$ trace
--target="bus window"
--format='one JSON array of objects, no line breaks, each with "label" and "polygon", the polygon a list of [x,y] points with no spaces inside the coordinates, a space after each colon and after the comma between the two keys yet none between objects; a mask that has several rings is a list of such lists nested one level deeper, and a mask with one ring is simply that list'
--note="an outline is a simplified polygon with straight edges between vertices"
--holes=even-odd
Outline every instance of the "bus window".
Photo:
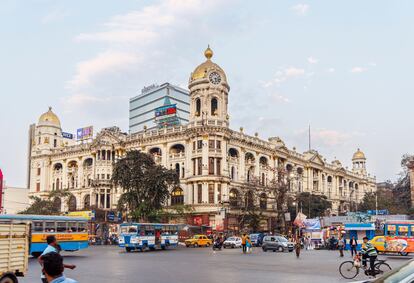
[{"label": "bus window", "polygon": [[78,232],[85,232],[87,231],[86,224],[85,222],[79,222],[78,225]]},{"label": "bus window", "polygon": [[45,222],[45,232],[49,232],[51,233],[56,232],[55,223],[56,222]]},{"label": "bus window", "polygon": [[398,236],[400,236],[404,237],[408,236],[408,226],[399,226],[398,229]]},{"label": "bus window", "polygon": [[150,236],[154,236],[154,227],[150,225],[145,225],[145,235]]},{"label": "bus window", "polygon": [[43,232],[43,222],[38,221],[34,221],[32,227],[33,232]]},{"label": "bus window", "polygon": [[129,226],[128,229],[128,233],[137,233],[137,227],[135,226]]},{"label": "bus window", "polygon": [[387,225],[387,235],[390,236],[395,236],[396,234],[396,226],[394,225]]},{"label": "bus window", "polygon": [[67,230],[67,222],[57,222],[57,227],[56,231],[59,232],[66,232]]},{"label": "bus window", "polygon": [[77,223],[78,222],[69,222],[68,225],[68,232],[77,232],[77,228],[78,230],[77,225],[78,227]]}]

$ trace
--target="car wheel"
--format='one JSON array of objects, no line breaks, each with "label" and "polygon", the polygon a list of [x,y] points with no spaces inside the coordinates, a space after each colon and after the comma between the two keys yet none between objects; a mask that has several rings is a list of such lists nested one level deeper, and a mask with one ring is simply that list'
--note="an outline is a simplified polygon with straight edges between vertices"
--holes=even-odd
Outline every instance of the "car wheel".
[{"label": "car wheel", "polygon": [[186,244],[186,247],[189,248],[191,246],[188,244]]},{"label": "car wheel", "polygon": [[267,249],[263,247],[263,249],[262,247],[263,252],[267,252]]},{"label": "car wheel", "polygon": [[7,275],[3,277],[0,279],[0,283],[16,283],[18,282],[16,277],[15,276],[10,274],[11,275]]},{"label": "car wheel", "polygon": [[206,243],[206,247],[209,247],[211,245],[208,243]]},{"label": "car wheel", "polygon": [[234,249],[235,248],[235,244],[231,244],[233,245],[230,247]]},{"label": "car wheel", "polygon": [[126,249],[126,252],[131,252],[131,248],[129,247],[124,248]]},{"label": "car wheel", "polygon": [[281,246],[279,246],[278,249],[279,252],[284,252],[284,248]]}]

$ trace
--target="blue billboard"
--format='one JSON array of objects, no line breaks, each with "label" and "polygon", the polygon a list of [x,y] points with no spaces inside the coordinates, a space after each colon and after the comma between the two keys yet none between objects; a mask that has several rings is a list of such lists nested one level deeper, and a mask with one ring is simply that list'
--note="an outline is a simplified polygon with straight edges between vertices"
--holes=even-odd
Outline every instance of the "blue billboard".
[{"label": "blue billboard", "polygon": [[73,134],[65,132],[62,132],[62,137],[68,139],[73,139]]},{"label": "blue billboard", "polygon": [[90,127],[86,127],[78,129],[77,130],[76,134],[77,136],[77,140],[82,140],[89,139],[93,137],[93,126],[88,126]]}]

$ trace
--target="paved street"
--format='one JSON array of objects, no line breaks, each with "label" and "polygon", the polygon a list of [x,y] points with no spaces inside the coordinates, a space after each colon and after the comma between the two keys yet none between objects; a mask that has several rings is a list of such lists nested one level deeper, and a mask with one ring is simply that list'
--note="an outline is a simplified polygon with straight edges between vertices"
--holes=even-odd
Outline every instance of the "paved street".
[{"label": "paved street", "polygon": [[[242,255],[239,249],[230,249],[213,253],[212,248],[185,248],[181,247],[175,250],[160,251],[141,253],[137,252],[127,253],[115,246],[93,246],[86,250],[73,253],[65,253],[65,262],[76,264],[78,268],[74,271],[66,270],[67,276],[76,279],[80,282],[142,282],[161,283],[165,282],[172,283],[195,282],[199,283],[218,282],[256,283],[263,282],[349,282],[349,280],[342,279],[338,271],[339,264],[346,259],[350,259],[349,252],[342,260],[336,251],[303,251],[299,260],[291,253],[283,253],[263,252],[259,249],[255,249],[252,254]],[[29,273],[21,282],[25,283],[40,282],[40,268],[36,259],[30,259]],[[392,257],[380,256],[387,259],[389,264],[394,268],[404,263],[410,257]],[[365,278],[362,274],[355,279],[361,280]]]}]

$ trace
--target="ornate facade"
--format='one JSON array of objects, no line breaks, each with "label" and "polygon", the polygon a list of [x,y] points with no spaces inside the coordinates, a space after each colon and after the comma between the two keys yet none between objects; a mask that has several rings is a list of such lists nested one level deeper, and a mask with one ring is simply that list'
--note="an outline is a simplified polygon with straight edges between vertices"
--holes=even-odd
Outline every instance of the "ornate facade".
[{"label": "ornate facade", "polygon": [[[254,179],[264,185],[271,180],[276,168],[283,167],[288,172],[290,192],[306,192],[325,195],[333,203],[332,214],[349,210],[351,203],[359,203],[366,191],[376,191],[376,181],[366,173],[366,159],[364,153],[359,150],[352,157],[353,169],[348,171],[338,160],[328,163],[317,151],[311,150],[300,154],[294,149],[288,149],[279,137],[273,137],[265,141],[256,136],[250,136],[244,133],[242,127],[239,132],[229,128],[228,102],[230,88],[224,71],[211,60],[213,54],[210,48],[205,51],[206,61],[197,67],[189,78],[190,102],[190,121],[188,125],[154,130],[146,130],[129,135],[121,132],[117,127],[102,129],[90,143],[78,144],[64,144],[59,118],[50,110],[41,116],[36,127],[36,135],[31,153],[30,194],[45,197],[53,190],[69,189],[72,194],[69,201],[57,200],[63,210],[72,209],[82,209],[94,206],[105,209],[114,209],[121,192],[119,188],[112,188],[110,181],[113,163],[129,150],[134,149],[152,154],[156,162],[179,173],[182,187],[171,191],[170,205],[185,203],[194,207],[194,219],[189,222],[214,226],[218,215],[224,204],[230,203],[243,193],[239,188]],[[263,196],[261,208],[271,214],[275,207]]]}]

